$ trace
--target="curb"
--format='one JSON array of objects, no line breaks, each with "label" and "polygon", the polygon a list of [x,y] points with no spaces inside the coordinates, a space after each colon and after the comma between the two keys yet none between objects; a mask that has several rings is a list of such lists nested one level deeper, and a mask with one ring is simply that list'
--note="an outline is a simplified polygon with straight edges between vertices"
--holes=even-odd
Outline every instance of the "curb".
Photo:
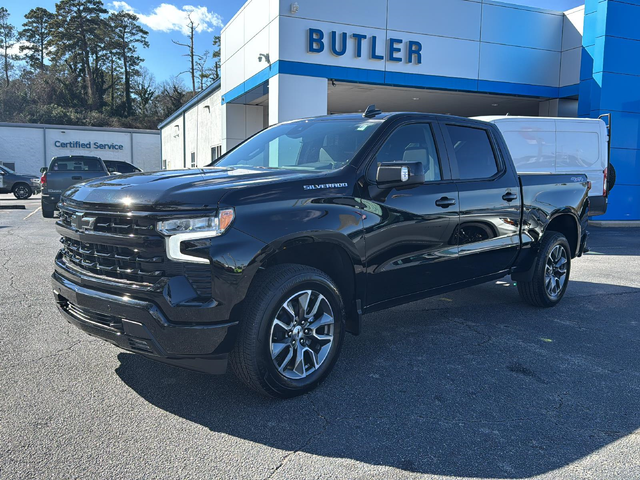
[{"label": "curb", "polygon": [[589,226],[593,227],[602,228],[635,228],[640,227],[640,221],[589,221]]}]

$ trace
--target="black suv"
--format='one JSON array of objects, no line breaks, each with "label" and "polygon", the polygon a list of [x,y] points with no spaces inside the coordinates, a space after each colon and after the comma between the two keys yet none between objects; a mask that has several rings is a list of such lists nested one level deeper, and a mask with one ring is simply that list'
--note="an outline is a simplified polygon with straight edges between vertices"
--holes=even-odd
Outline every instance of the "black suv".
[{"label": "black suv", "polygon": [[337,359],[345,332],[359,333],[363,314],[511,275],[524,301],[543,308],[557,305],[567,289],[572,260],[586,251],[589,184],[585,175],[517,175],[501,132],[492,124],[457,117],[421,114],[384,114],[369,108],[365,115],[340,115],[289,122],[268,128],[224,155],[210,168],[142,173],[89,181],[68,190],[62,198],[57,226],[63,245],[56,258],[53,285],[56,303],[66,319],[86,332],[133,352],[175,365],[213,373],[224,373],[228,359],[234,371],[249,386],[268,395],[287,397],[307,392],[327,376]]}]

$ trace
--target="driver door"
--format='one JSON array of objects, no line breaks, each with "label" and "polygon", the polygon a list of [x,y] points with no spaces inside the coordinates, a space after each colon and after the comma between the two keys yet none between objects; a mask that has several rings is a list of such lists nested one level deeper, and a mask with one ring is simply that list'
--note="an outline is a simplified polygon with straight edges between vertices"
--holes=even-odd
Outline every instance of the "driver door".
[{"label": "driver door", "polygon": [[[401,124],[391,132],[378,150],[369,169],[367,195],[363,202],[366,217],[364,221],[367,264],[367,306],[454,283],[457,279],[456,268],[458,249],[455,233],[459,221],[458,192],[456,186],[452,181],[443,138],[437,123],[425,122]],[[411,187],[389,188],[378,187],[375,183],[377,164],[390,162],[422,162],[425,173],[425,183]]]}]

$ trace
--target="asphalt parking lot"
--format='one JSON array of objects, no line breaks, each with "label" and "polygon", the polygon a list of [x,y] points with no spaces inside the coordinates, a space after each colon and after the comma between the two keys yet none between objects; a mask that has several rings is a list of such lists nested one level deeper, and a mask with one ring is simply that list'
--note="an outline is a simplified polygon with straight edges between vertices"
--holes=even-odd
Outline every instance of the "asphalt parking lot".
[{"label": "asphalt parking lot", "polygon": [[[347,336],[336,370],[318,390],[289,401],[270,400],[245,389],[232,375],[209,377],[156,363],[87,336],[65,322],[55,308],[49,280],[53,258],[59,246],[53,220],[43,219],[39,211],[39,196],[25,202],[26,210],[0,210],[0,478],[204,478],[208,479],[413,478],[640,478],[640,229],[591,229],[591,253],[574,262],[568,294],[556,309],[539,310],[521,303],[510,279],[422,301],[365,317],[364,332],[359,337]],[[19,203],[7,195],[0,195],[0,206]]]}]

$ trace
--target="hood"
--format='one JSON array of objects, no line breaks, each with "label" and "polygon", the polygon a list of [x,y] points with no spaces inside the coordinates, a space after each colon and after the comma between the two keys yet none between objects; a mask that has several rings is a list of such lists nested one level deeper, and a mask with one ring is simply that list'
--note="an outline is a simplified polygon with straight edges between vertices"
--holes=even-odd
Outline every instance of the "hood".
[{"label": "hood", "polygon": [[86,206],[91,205],[128,210],[140,209],[155,210],[191,210],[216,208],[222,197],[232,189],[237,189],[249,186],[258,186],[275,182],[297,180],[310,174],[287,170],[273,170],[251,167],[216,167],[203,169],[193,169],[146,172],[105,177],[77,184],[69,188],[63,195],[63,202],[70,205]]}]

